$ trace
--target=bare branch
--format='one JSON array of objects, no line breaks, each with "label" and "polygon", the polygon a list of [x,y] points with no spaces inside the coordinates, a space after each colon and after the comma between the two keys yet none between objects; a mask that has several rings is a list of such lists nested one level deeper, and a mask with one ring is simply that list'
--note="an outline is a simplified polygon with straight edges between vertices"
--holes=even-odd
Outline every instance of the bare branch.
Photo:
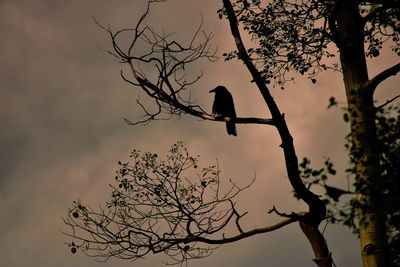
[{"label": "bare branch", "polygon": [[[190,114],[202,119],[217,120],[205,112],[200,106],[195,104],[191,97],[190,87],[194,85],[202,76],[202,72],[198,75],[194,75],[186,68],[191,64],[203,59],[214,61],[217,59],[216,54],[216,50],[211,49],[210,43],[213,37],[211,33],[206,33],[202,30],[203,20],[202,16],[200,23],[191,39],[186,44],[172,39],[173,34],[158,33],[146,24],[146,19],[150,12],[150,8],[151,4],[159,1],[149,1],[143,14],[132,29],[122,29],[114,32],[110,27],[106,27],[102,25],[95,19],[94,20],[99,27],[107,32],[110,37],[113,51],[105,50],[110,54],[117,58],[123,63],[128,63],[133,79],[129,79],[121,72],[122,79],[132,85],[140,87],[150,98],[156,107],[157,112],[146,112],[150,109],[142,104],[140,105],[145,112],[144,119],[134,123],[127,119],[126,122],[133,125],[147,123],[153,120],[164,119],[166,114],[168,118],[175,116],[179,119],[182,114]],[[124,50],[120,42],[120,37],[130,38],[128,48]],[[146,71],[142,70],[146,67]]]},{"label": "bare branch", "polygon": [[[203,18],[187,45],[172,39],[172,34],[160,34],[154,31],[149,25],[145,24],[146,18],[149,14],[150,4],[159,1],[150,1],[145,11],[133,29],[124,29],[113,32],[110,27],[103,26],[95,18],[95,23],[109,34],[114,51],[105,50],[115,57],[119,58],[122,63],[127,63],[134,79],[127,78],[121,70],[121,76],[124,81],[134,86],[141,88],[152,101],[154,108],[149,107],[142,102],[137,102],[144,112],[143,119],[135,121],[124,118],[125,123],[132,125],[147,124],[154,120],[165,120],[174,117],[179,118],[184,114],[189,114],[203,120],[227,122],[232,120],[236,123],[275,125],[274,119],[255,118],[228,118],[216,117],[208,113],[193,100],[190,88],[202,77],[202,73],[191,78],[187,78],[187,65],[202,59],[213,61],[217,59],[215,50],[210,49],[210,43],[213,37],[211,33],[202,32]],[[129,48],[125,51],[120,46],[118,40],[119,36],[126,33],[131,37]]]},{"label": "bare branch", "polygon": [[378,106],[378,107],[375,108],[376,110],[384,108],[386,106],[397,99],[400,98],[400,95],[398,95],[388,100],[383,104]]},{"label": "bare branch", "polygon": [[[274,125],[273,119],[253,118],[255,117],[240,118],[218,117],[204,112],[200,107],[190,104],[182,104],[182,101],[171,97],[157,86],[153,84],[149,81],[142,78],[138,76],[136,79],[138,82],[138,84],[146,93],[154,99],[162,102],[170,106],[169,107],[165,106],[158,105],[159,108],[157,113],[151,114],[141,105],[142,108],[145,112],[145,119],[137,122],[133,122],[127,119],[123,120],[129,124],[129,125],[146,124],[151,121],[157,119],[163,119],[157,115],[161,115],[162,109],[169,109],[170,112],[165,113],[171,115],[179,115],[183,112],[199,118],[203,120],[216,121],[226,122],[227,121],[233,121],[239,124],[257,124]],[[137,85],[137,84],[132,82],[128,80],[121,74],[124,80],[132,84]]]},{"label": "bare branch", "polygon": [[326,254],[327,247],[325,239],[321,232],[320,232],[318,228],[314,227],[313,226],[313,225],[301,220],[299,223],[300,227],[307,238],[310,242],[311,246],[313,249],[315,257],[313,260],[318,266],[332,266],[333,264],[332,254],[330,252]]},{"label": "bare branch", "polygon": [[373,94],[375,90],[380,83],[384,81],[391,76],[395,76],[400,70],[400,63],[398,63],[376,75],[376,76],[371,79],[363,84],[361,86],[360,90],[361,90],[368,94]]},{"label": "bare branch", "polygon": [[275,213],[280,216],[282,217],[291,218],[298,220],[307,213],[304,212],[302,213],[295,213],[293,212],[289,214],[280,212],[277,210],[275,206],[273,206],[273,208],[268,211],[269,215],[271,213]]},{"label": "bare branch", "polygon": [[[243,239],[253,236],[257,234],[261,234],[271,232],[277,230],[294,222],[298,221],[297,219],[293,218],[288,218],[269,226],[260,228],[256,228],[252,230],[238,234],[238,235],[226,238],[227,237],[225,237],[221,239],[216,239],[198,238],[198,242],[199,241],[209,244],[223,244],[230,243]],[[299,213],[299,216],[303,214],[304,213]]]}]

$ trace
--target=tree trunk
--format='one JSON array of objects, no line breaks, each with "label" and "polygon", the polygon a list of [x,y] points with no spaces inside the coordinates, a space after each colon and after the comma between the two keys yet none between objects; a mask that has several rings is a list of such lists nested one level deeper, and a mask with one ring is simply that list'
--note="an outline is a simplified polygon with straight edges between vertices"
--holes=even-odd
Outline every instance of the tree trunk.
[{"label": "tree trunk", "polygon": [[301,229],[309,241],[313,250],[315,257],[313,260],[317,265],[319,267],[332,267],[333,261],[331,253],[329,251],[327,244],[323,235],[315,225],[302,221],[301,220],[299,224]]},{"label": "tree trunk", "polygon": [[340,57],[347,99],[353,146],[352,154],[355,158],[356,184],[357,199],[359,203],[358,210],[358,214],[360,234],[361,252],[364,267],[377,267],[388,266],[386,247],[385,218],[384,209],[379,206],[381,198],[381,192],[379,188],[380,172],[379,151],[376,133],[375,116],[375,111],[373,101],[373,90],[366,90],[361,87],[368,81],[368,75],[366,61],[364,51],[363,26],[356,1],[351,0],[337,1],[338,8],[336,18],[338,33],[337,43],[340,51]]}]

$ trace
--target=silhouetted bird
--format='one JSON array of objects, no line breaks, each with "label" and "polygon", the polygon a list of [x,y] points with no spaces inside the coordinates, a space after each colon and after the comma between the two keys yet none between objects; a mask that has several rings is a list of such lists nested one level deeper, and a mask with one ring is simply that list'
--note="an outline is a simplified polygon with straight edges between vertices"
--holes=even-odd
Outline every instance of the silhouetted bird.
[{"label": "silhouetted bird", "polygon": [[[215,115],[222,117],[228,117],[234,119],[236,118],[236,114],[233,99],[231,94],[227,89],[226,87],[222,86],[218,86],[214,89],[210,90],[210,93],[213,92],[215,93],[215,96],[212,108],[212,113]],[[236,136],[237,134],[235,123],[231,121],[227,121],[229,122],[226,122],[226,128],[229,135],[233,135]]]}]

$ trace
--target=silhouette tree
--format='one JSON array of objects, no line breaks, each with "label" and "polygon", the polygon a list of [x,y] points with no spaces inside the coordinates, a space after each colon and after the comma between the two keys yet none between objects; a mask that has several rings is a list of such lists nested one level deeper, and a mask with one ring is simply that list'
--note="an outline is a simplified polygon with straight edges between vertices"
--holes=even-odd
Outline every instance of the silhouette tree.
[{"label": "silhouette tree", "polygon": [[[97,212],[81,202],[74,202],[68,217],[64,220],[66,224],[72,227],[72,233],[68,235],[74,238],[74,242],[69,244],[73,253],[79,248],[88,255],[96,256],[105,260],[111,257],[115,257],[123,259],[138,259],[149,253],[166,253],[175,263],[207,256],[220,244],[232,242],[260,233],[265,233],[282,227],[294,221],[293,217],[289,218],[273,226],[244,231],[239,220],[246,214],[239,214],[235,206],[234,197],[252,184],[255,178],[246,186],[241,187],[230,180],[230,187],[223,191],[220,181],[220,171],[217,164],[203,168],[197,174],[198,164],[198,157],[191,156],[181,141],[172,146],[164,160],[156,154],[135,150],[130,154],[131,162],[124,163],[119,162],[120,168],[116,174],[115,180],[117,185],[112,187],[112,198],[105,208]],[[216,234],[229,227],[237,233],[231,236],[217,236]]]},{"label": "silhouette tree", "polygon": [[[180,170],[163,176],[163,162],[159,162],[154,155],[136,156],[135,165],[123,164],[122,173],[116,178],[123,190],[116,190],[117,198],[105,209],[95,211],[79,202],[75,203],[65,222],[72,227],[71,237],[82,242],[69,244],[74,252],[79,247],[85,252],[96,251],[98,256],[136,259],[150,252],[156,253],[164,252],[180,261],[209,255],[210,247],[200,248],[200,243],[211,245],[228,243],[257,234],[268,232],[294,222],[299,222],[300,227],[312,246],[315,263],[319,266],[332,266],[333,261],[326,242],[318,227],[326,217],[326,204],[304,184],[300,176],[299,165],[291,134],[285,120],[267,85],[271,83],[283,87],[287,80],[291,80],[287,73],[293,70],[307,76],[314,83],[319,72],[329,69],[340,69],[338,64],[328,65],[323,61],[334,56],[329,44],[335,44],[340,53],[340,63],[345,83],[354,150],[357,183],[356,188],[360,218],[360,231],[363,261],[365,266],[386,266],[384,217],[377,205],[381,198],[379,190],[373,190],[378,184],[380,164],[376,156],[377,148],[373,94],[376,87],[387,78],[400,71],[400,63],[378,74],[372,79],[368,79],[364,47],[364,40],[368,42],[367,56],[377,56],[385,38],[391,38],[394,44],[393,52],[399,52],[398,1],[315,0],[295,1],[275,0],[268,4],[255,0],[250,1],[238,0],[232,4],[230,0],[222,0],[223,8],[219,10],[219,17],[227,17],[236,50],[225,54],[227,60],[238,57],[249,71],[272,117],[268,118],[252,118],[212,116],[191,99],[190,88],[202,76],[188,77],[189,64],[202,59],[216,60],[215,52],[209,47],[213,35],[202,32],[201,25],[187,44],[172,39],[171,35],[159,34],[145,23],[150,4],[158,1],[150,1],[146,11],[133,29],[123,29],[115,32],[97,22],[110,36],[113,50],[107,51],[129,67],[131,79],[121,71],[121,77],[127,82],[138,87],[154,102],[155,112],[137,100],[144,112],[144,119],[136,122],[124,119],[129,125],[146,124],[150,121],[188,114],[204,120],[231,122],[238,124],[254,123],[274,126],[280,137],[288,179],[296,196],[307,204],[308,210],[304,212],[281,213],[275,208],[270,210],[286,218],[272,226],[244,231],[240,225],[241,215],[235,208],[232,198],[244,188],[237,188],[233,182],[233,195],[228,194],[221,198],[215,197],[211,204],[202,198],[204,190],[211,190],[212,186],[200,179],[197,184],[183,184],[179,165],[195,166],[190,156],[176,156],[184,162],[164,168]],[[243,43],[239,25],[259,42],[256,48],[246,48]],[[231,223],[235,223],[237,232],[228,238],[221,231]],[[219,214],[219,204],[228,204],[227,214]],[[159,221],[168,231],[156,232]],[[126,37],[131,38],[128,46],[122,46],[123,41]],[[218,181],[219,175],[209,177],[213,181]],[[149,172],[162,176],[147,177]],[[135,191],[136,185],[144,190]],[[162,179],[169,185],[160,184]],[[140,194],[135,197],[131,193]]]},{"label": "silhouette tree", "polygon": [[[364,266],[388,266],[385,227],[385,215],[382,208],[382,182],[379,147],[375,118],[377,107],[374,106],[374,93],[379,85],[388,78],[397,74],[400,70],[400,62],[377,74],[373,78],[369,78],[366,57],[378,57],[386,41],[390,42],[392,51],[398,56],[400,52],[400,25],[399,20],[400,4],[398,0],[381,1],[377,0],[296,1],[276,0],[264,6],[260,1],[236,1],[235,11],[239,20],[258,42],[260,47],[248,49],[248,51],[253,61],[257,61],[265,82],[271,82],[283,86],[285,82],[290,79],[287,75],[288,71],[295,70],[315,83],[317,74],[327,69],[340,70],[343,76],[348,108],[348,121],[351,127],[352,154],[354,158],[356,179],[355,186],[357,197],[354,204],[357,208],[362,256]],[[339,52],[339,64],[329,65],[327,59],[335,56],[335,49]],[[243,56],[239,51],[227,54],[228,59]],[[222,17],[225,10],[219,10]]]}]

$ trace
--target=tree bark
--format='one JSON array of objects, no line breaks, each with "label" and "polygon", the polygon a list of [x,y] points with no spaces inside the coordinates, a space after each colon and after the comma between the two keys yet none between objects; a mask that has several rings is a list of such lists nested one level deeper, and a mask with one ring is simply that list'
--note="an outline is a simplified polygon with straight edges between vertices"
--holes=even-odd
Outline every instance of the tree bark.
[{"label": "tree bark", "polygon": [[301,229],[309,241],[310,244],[313,250],[315,257],[313,260],[317,265],[319,267],[332,267],[333,262],[331,253],[329,253],[329,250],[326,242],[324,237],[317,227],[311,224],[300,221],[299,225]]},{"label": "tree bark", "polygon": [[356,185],[357,198],[359,202],[358,213],[360,236],[361,254],[364,267],[377,267],[388,266],[386,251],[385,216],[383,208],[379,206],[381,202],[381,191],[379,190],[380,174],[379,149],[376,135],[375,114],[375,110],[373,100],[373,90],[368,90],[362,86],[369,81],[365,56],[364,52],[363,25],[358,8],[357,1],[351,0],[338,0],[337,5],[336,19],[338,34],[337,42],[340,52],[340,60],[342,68],[347,99],[353,145],[353,149],[352,153],[355,159]]}]

